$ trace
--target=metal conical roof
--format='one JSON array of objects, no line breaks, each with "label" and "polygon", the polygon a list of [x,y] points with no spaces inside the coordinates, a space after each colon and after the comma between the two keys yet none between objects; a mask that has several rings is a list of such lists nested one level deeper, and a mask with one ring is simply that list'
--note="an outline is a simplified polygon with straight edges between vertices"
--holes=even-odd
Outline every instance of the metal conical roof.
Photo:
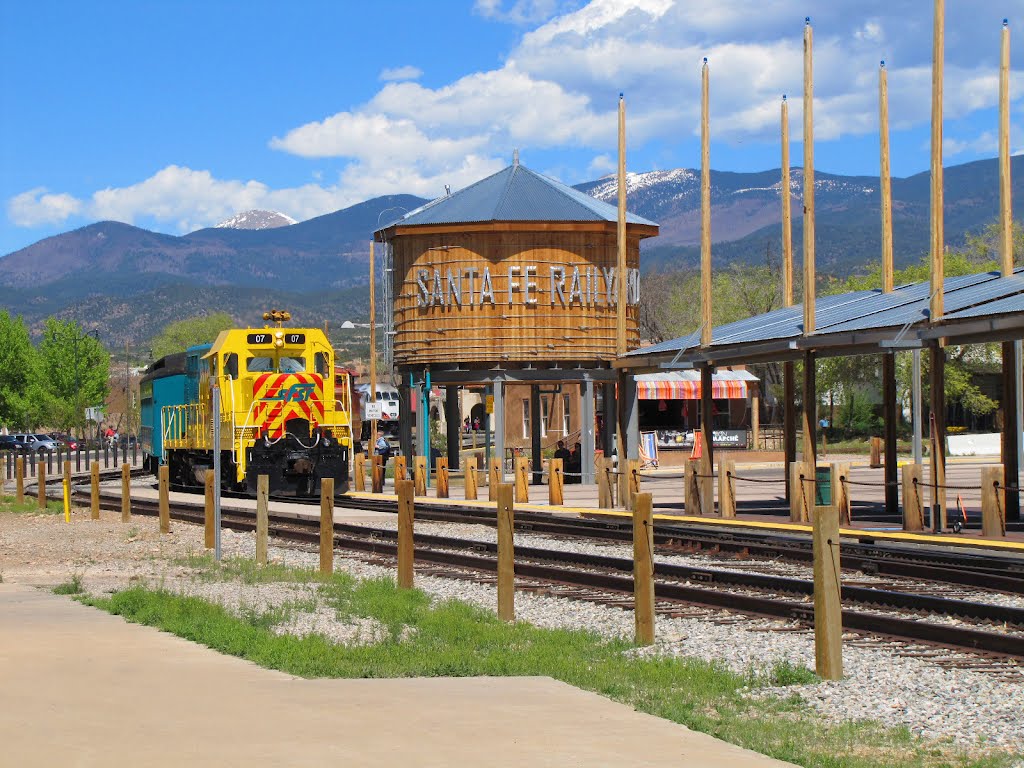
[{"label": "metal conical roof", "polygon": [[[617,208],[548,177],[537,173],[517,163],[454,193],[434,200],[381,227],[379,232],[395,226],[405,226],[520,221],[566,222],[617,221]],[[627,211],[626,220],[628,224],[659,226],[655,223]]]}]

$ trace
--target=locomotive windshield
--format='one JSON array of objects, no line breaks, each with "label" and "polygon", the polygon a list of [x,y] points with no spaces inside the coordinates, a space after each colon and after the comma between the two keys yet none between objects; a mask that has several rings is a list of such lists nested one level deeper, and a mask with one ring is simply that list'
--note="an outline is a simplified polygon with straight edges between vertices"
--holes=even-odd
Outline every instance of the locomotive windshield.
[{"label": "locomotive windshield", "polygon": [[306,371],[305,358],[301,357],[293,357],[283,356],[278,359],[266,356],[248,358],[247,363],[247,372],[300,373]]}]

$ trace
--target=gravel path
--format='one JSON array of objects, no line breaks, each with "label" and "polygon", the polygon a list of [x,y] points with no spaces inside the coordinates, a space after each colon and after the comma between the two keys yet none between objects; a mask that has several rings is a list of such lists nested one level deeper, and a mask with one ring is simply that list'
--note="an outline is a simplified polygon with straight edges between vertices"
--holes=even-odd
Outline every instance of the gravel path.
[{"label": "gravel path", "polygon": [[[52,586],[79,575],[87,592],[114,592],[138,581],[214,600],[236,611],[282,609],[283,620],[276,632],[319,633],[340,643],[373,643],[387,631],[374,621],[341,621],[318,603],[315,586],[290,584],[252,586],[231,582],[212,584],[197,578],[185,557],[202,552],[202,529],[176,523],[170,535],[160,537],[155,519],[138,517],[123,525],[116,514],[104,512],[100,521],[90,521],[78,510],[71,526],[59,516],[0,514],[0,574],[5,580]],[[796,693],[830,719],[877,719],[888,725],[905,726],[915,734],[972,746],[987,744],[1019,748],[1024,742],[1024,674],[1000,676],[963,669],[947,669],[925,658],[907,657],[907,647],[847,643],[844,649],[845,680],[778,689],[780,696]],[[724,664],[737,672],[762,671],[781,661],[814,669],[814,639],[810,632],[769,631],[786,628],[786,623],[762,619],[740,619],[724,612],[696,611],[701,617],[658,620],[656,645],[636,653],[695,657]],[[516,618],[544,627],[587,628],[607,637],[633,637],[633,613],[622,609],[521,592],[516,594]],[[417,586],[438,600],[459,599],[494,611],[497,596],[494,586],[417,575]],[[394,570],[337,555],[334,567],[358,578],[394,577]],[[271,560],[290,566],[318,567],[318,554],[311,550],[270,547]],[[254,557],[253,535],[224,531],[221,539],[225,556]],[[440,524],[417,524],[417,531],[440,530]],[[774,695],[773,689],[756,689],[751,696]],[[487,533],[475,527],[474,536],[485,541]],[[599,550],[611,554],[615,547],[600,545]],[[536,537],[516,536],[524,544]]]}]

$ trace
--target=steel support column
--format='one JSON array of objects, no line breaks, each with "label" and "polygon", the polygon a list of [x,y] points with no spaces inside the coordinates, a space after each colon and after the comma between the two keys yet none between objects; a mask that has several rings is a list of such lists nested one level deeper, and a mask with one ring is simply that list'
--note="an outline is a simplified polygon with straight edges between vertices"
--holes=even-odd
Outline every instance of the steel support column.
[{"label": "steel support column", "polygon": [[[882,354],[882,385],[884,432],[884,461],[885,503],[886,512],[891,515],[899,515],[899,501],[897,447],[897,423],[898,419],[895,353]],[[833,495],[837,493],[837,489],[833,489]]]}]

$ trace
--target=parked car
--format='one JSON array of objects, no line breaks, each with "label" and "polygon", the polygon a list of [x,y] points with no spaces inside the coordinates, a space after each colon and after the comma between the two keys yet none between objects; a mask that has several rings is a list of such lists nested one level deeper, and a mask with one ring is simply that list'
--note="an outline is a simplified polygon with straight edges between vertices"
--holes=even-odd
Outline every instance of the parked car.
[{"label": "parked car", "polygon": [[25,449],[25,443],[19,439],[17,435],[0,435],[0,450],[19,451]]},{"label": "parked car", "polygon": [[39,452],[46,451],[56,451],[58,447],[58,443],[47,435],[43,434],[36,434],[26,433],[14,435],[25,445],[27,450]]},{"label": "parked car", "polygon": [[61,433],[50,433],[47,435],[61,446],[69,450],[76,450],[79,445],[79,441],[75,438],[67,434]]}]

